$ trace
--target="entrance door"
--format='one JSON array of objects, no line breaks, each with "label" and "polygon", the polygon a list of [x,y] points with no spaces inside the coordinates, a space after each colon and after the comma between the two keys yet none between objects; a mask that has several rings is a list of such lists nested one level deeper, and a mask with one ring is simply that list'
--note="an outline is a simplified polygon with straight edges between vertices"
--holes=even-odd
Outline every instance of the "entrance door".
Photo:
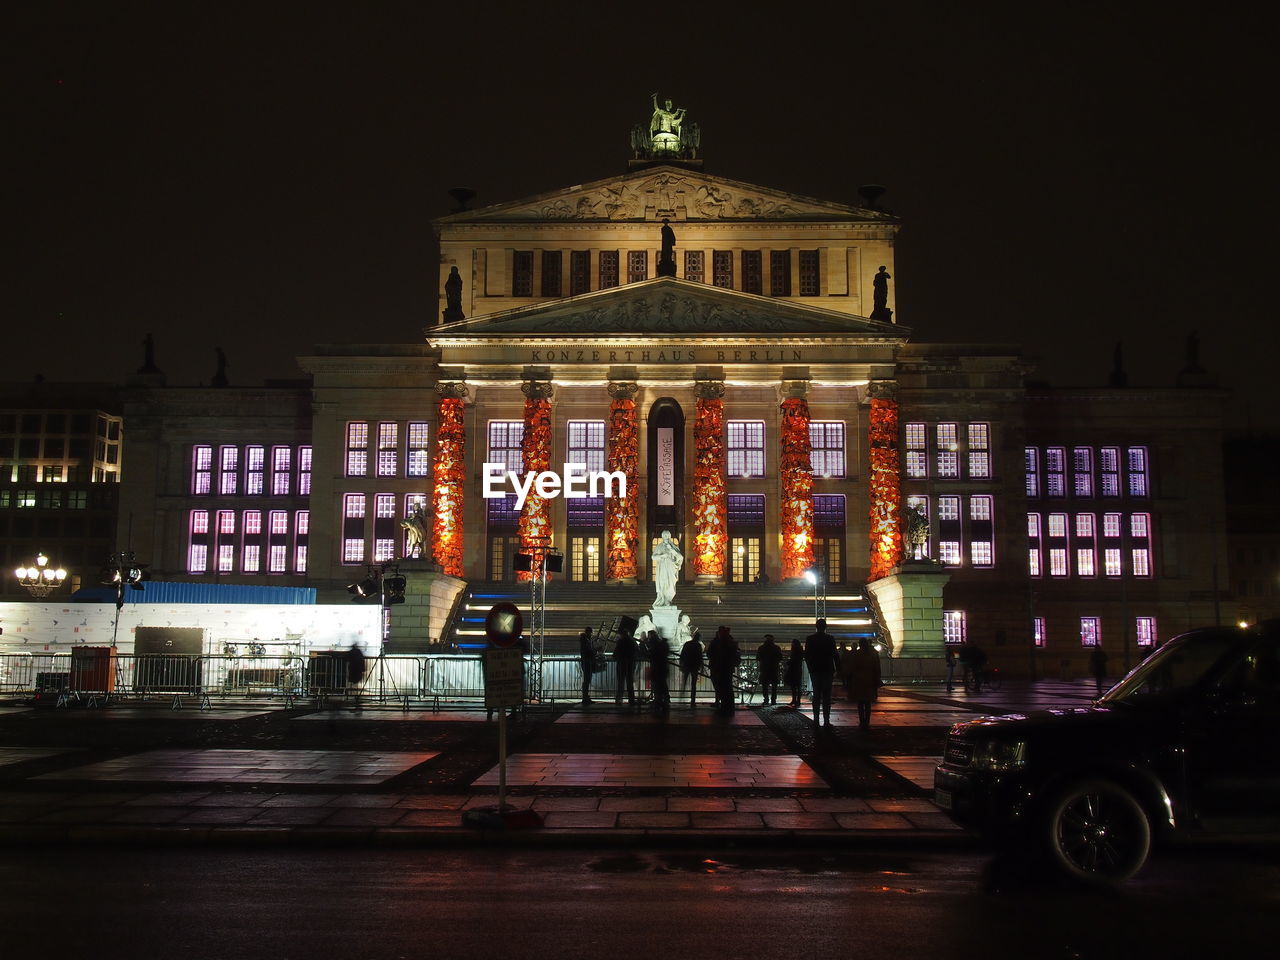
[{"label": "entrance door", "polygon": [[824,578],[824,582],[831,584],[843,582],[843,536],[824,536],[820,534],[815,538],[814,547],[815,565]]},{"label": "entrance door", "polygon": [[602,538],[594,535],[570,536],[570,581],[595,582],[601,580],[601,554]]},{"label": "entrance door", "polygon": [[679,404],[674,398],[666,397],[655,401],[649,410],[647,433],[648,448],[647,465],[648,484],[647,497],[648,541],[657,542],[664,530],[669,530],[676,539],[683,541],[684,525],[684,414]]},{"label": "entrance door", "polygon": [[514,557],[519,548],[519,537],[508,532],[490,531],[488,546],[487,575],[489,580],[499,582],[516,580],[513,565]]},{"label": "entrance door", "polygon": [[730,539],[730,581],[736,583],[754,583],[758,577],[761,567],[761,552],[762,536],[749,536],[741,537],[735,536]]}]

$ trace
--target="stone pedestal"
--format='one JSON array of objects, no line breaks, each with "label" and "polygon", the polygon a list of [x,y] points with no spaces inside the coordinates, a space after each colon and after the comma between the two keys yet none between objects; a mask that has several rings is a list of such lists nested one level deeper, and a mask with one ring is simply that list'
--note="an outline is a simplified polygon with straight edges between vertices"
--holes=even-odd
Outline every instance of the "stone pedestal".
[{"label": "stone pedestal", "polygon": [[441,573],[437,565],[425,558],[398,560],[399,572],[406,578],[405,603],[390,606],[391,615],[390,634],[387,645],[389,652],[429,652],[431,640],[439,639],[447,617],[457,596],[466,587],[466,581]]},{"label": "stone pedestal", "polygon": [[678,626],[681,613],[680,608],[673,606],[654,607],[649,610],[648,614],[654,624],[656,631],[670,644],[674,644],[676,639]]},{"label": "stone pedestal", "polygon": [[867,584],[868,589],[878,606],[883,626],[889,635],[893,657],[942,658],[946,654],[943,633],[943,590],[951,574],[934,561],[920,561],[908,561],[892,569],[889,575]]}]

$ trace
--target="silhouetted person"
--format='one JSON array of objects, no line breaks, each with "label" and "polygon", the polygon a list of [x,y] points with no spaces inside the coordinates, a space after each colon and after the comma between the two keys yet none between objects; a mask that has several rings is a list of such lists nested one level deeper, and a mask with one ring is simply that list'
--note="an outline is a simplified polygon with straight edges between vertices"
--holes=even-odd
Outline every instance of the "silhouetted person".
[{"label": "silhouetted person", "polygon": [[681,690],[682,697],[686,684],[689,688],[690,706],[696,706],[696,690],[698,681],[705,662],[699,631],[695,631],[691,638],[684,643],[679,653],[679,667],[682,675]]},{"label": "silhouetted person", "polygon": [[816,631],[805,639],[805,659],[813,688],[814,725],[830,726],[831,697],[835,674],[838,666],[837,646],[833,637],[826,632],[826,620],[821,618],[816,621]]},{"label": "silhouetted person", "polygon": [[352,644],[344,656],[346,663],[347,685],[349,694],[356,697],[356,708],[360,708],[360,702],[358,698],[358,690],[365,676],[365,656],[357,644]]},{"label": "silhouetted person", "polygon": [[657,630],[649,631],[648,647],[654,710],[666,710],[670,704],[669,681],[669,663],[670,649],[666,640]]},{"label": "silhouetted person", "polygon": [[957,657],[955,651],[951,647],[947,647],[945,651],[946,685],[946,689],[948,693],[953,692],[954,682],[954,674],[957,663]]},{"label": "silhouetted person", "polygon": [[865,729],[869,727],[872,705],[877,699],[881,682],[880,657],[868,637],[861,637],[856,649],[848,654],[851,661],[850,682],[851,696],[857,704],[860,728]]},{"label": "silhouetted person", "polygon": [[596,651],[592,633],[592,629],[589,625],[579,635],[580,653],[580,667],[582,674],[582,702],[587,703],[592,702],[589,695],[590,684],[594,667]]},{"label": "silhouetted person", "polygon": [[740,650],[728,627],[721,625],[707,649],[707,657],[712,684],[716,692],[717,709],[722,713],[732,713],[735,709],[735,701],[733,685],[733,674],[740,661]]},{"label": "silhouetted person", "polygon": [[799,639],[792,639],[784,674],[784,682],[791,692],[792,697],[790,705],[793,708],[799,708],[802,704],[803,671],[804,653]]},{"label": "silhouetted person", "polygon": [[757,648],[756,655],[759,679],[761,685],[763,705],[776,704],[779,681],[780,667],[783,657],[783,651],[776,643],[772,634],[766,634],[763,643]]},{"label": "silhouetted person", "polygon": [[982,684],[987,661],[987,656],[983,650],[971,641],[962,650],[960,654],[961,663],[965,668],[966,673],[972,680],[972,687],[973,693],[977,694],[981,692]]},{"label": "silhouetted person", "polygon": [[616,641],[613,654],[617,676],[617,701],[620,702],[625,692],[629,702],[633,707],[636,703],[634,680],[637,643],[630,631],[626,630],[620,634]]},{"label": "silhouetted person", "polygon": [[1095,678],[1096,691],[1099,696],[1104,692],[1104,681],[1106,676],[1108,656],[1100,645],[1094,648],[1089,657],[1089,667],[1091,675]]}]

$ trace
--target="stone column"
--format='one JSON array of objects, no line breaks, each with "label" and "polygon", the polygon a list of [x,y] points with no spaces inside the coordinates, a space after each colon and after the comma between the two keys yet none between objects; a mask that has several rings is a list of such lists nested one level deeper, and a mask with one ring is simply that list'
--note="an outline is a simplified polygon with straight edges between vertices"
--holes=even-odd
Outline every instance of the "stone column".
[{"label": "stone column", "polygon": [[810,415],[806,400],[808,381],[796,380],[782,383],[786,398],[782,403],[782,420],[780,441],[779,478],[780,486],[781,578],[786,579],[800,578],[814,563],[814,527],[812,466],[811,462]]},{"label": "stone column", "polygon": [[639,512],[638,451],[639,440],[638,418],[635,400],[639,387],[635,381],[611,381],[607,388],[611,401],[609,413],[606,456],[608,472],[621,472],[626,479],[626,496],[605,500],[606,582],[636,583],[637,575],[638,524]]},{"label": "stone column", "polygon": [[699,381],[695,383],[696,415],[694,430],[695,454],[692,503],[692,524],[694,529],[693,568],[697,580],[705,582],[723,582],[725,578],[725,563],[727,548],[727,517],[726,472],[723,401],[725,385],[722,381]]},{"label": "stone column", "polygon": [[440,396],[438,412],[432,498],[434,512],[432,544],[433,556],[443,573],[458,578],[463,577],[463,518],[465,471],[465,437],[464,404],[468,391],[464,382],[439,383],[436,389]]},{"label": "stone column", "polygon": [[[525,397],[523,421],[522,460],[524,472],[540,473],[550,469],[552,429],[551,418],[551,400],[554,391],[552,383],[526,379],[522,384],[521,390]],[[536,548],[550,547],[552,531],[546,501],[531,487],[521,512],[518,527],[522,550],[538,558],[545,552]],[[539,575],[541,571],[518,571],[517,580],[527,581]]]},{"label": "stone column", "polygon": [[900,457],[898,445],[898,406],[896,396],[896,383],[892,381],[873,381],[866,390],[870,401],[869,434],[870,459],[869,468],[870,539],[869,582],[888,576],[901,559],[903,540],[901,526]]}]

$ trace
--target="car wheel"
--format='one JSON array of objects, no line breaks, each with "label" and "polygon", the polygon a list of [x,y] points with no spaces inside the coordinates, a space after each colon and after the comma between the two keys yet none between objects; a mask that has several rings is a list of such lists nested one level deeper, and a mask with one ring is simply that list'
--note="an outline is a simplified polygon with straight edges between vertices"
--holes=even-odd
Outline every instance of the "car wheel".
[{"label": "car wheel", "polygon": [[1081,780],[1057,794],[1050,806],[1046,823],[1048,846],[1053,862],[1070,876],[1094,884],[1114,884],[1129,879],[1143,866],[1150,848],[1150,825],[1142,807],[1129,791],[1110,780]]}]

